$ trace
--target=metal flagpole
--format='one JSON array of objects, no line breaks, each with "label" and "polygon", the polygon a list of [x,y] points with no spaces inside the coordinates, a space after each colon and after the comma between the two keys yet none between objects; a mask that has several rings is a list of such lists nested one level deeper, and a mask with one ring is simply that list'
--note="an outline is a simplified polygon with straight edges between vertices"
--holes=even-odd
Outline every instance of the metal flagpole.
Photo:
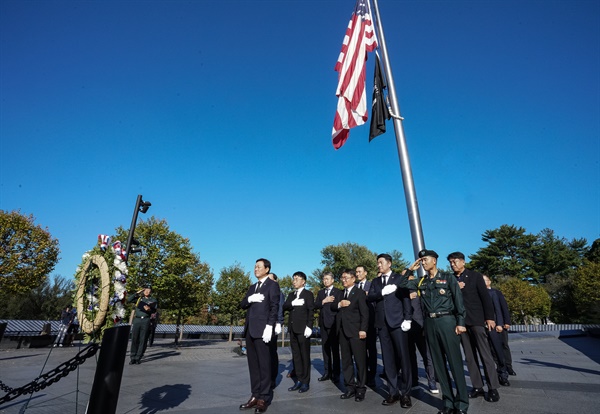
[{"label": "metal flagpole", "polygon": [[386,43],[378,7],[378,0],[373,0],[374,5],[379,44],[382,56],[385,75],[387,81],[388,93],[395,132],[401,171],[402,175],[412,240],[415,259],[418,258],[418,252],[425,248],[423,235],[414,183],[405,138],[400,110],[398,103],[394,82],[388,56]]}]

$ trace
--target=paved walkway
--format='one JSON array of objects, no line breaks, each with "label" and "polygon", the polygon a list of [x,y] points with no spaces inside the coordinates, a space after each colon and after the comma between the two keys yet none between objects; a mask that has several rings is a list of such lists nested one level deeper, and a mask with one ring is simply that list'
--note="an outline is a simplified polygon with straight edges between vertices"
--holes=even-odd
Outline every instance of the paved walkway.
[{"label": "paved walkway", "polygon": [[[185,341],[177,349],[170,340],[160,340],[151,347],[141,365],[125,365],[117,409],[117,413],[180,413],[239,413],[238,406],[247,400],[250,394],[246,357],[237,355],[234,344],[221,341]],[[469,413],[572,413],[583,414],[600,412],[600,339],[585,337],[558,338],[549,333],[510,334],[516,376],[510,377],[511,386],[500,388],[501,400],[496,403],[489,403],[480,398],[471,401]],[[378,413],[435,414],[441,405],[440,395],[431,395],[425,387],[424,370],[420,364],[421,388],[412,392],[413,408],[403,410],[398,404],[390,407],[381,406],[381,402],[386,396],[385,387],[379,379],[377,389],[369,389],[363,403],[339,399],[342,389],[330,382],[323,384],[316,381],[322,371],[321,347],[312,347],[313,364],[311,388],[307,394],[286,391],[293,381],[285,377],[291,358],[289,349],[281,348],[279,382],[269,413]],[[30,396],[23,396],[0,406],[0,413],[59,414],[84,413],[93,381],[96,361],[92,358],[57,383]],[[78,352],[78,347],[46,349],[0,349],[0,380],[9,386],[20,387],[72,357]]]}]

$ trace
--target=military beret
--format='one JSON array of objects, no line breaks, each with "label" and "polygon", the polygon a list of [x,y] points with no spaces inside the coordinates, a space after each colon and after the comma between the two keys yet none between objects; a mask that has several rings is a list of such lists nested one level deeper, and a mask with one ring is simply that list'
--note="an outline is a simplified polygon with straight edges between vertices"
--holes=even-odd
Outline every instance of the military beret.
[{"label": "military beret", "polygon": [[431,250],[423,249],[418,254],[419,258],[424,258],[422,257],[428,256],[433,257],[437,259],[439,256],[435,251]]}]

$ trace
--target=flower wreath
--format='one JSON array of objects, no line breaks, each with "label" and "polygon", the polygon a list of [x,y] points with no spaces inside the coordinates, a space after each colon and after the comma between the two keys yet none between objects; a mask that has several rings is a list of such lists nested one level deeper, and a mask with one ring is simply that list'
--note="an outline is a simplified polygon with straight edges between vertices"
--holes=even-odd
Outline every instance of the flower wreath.
[{"label": "flower wreath", "polygon": [[114,326],[125,316],[126,310],[124,306],[126,298],[126,279],[128,272],[125,251],[120,241],[116,241],[108,248],[111,240],[109,236],[100,234],[98,238],[99,244],[82,256],[83,262],[78,268],[75,276],[76,282],[76,300],[77,312],[81,328],[84,333],[87,341],[97,338],[101,338],[105,329]]}]

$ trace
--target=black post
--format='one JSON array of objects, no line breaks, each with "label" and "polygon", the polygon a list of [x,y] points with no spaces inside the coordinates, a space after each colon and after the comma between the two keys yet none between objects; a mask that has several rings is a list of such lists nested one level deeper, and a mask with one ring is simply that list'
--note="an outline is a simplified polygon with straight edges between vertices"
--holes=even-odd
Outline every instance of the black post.
[{"label": "black post", "polygon": [[86,414],[114,414],[116,411],[122,376],[129,337],[130,325],[119,325],[105,330],[101,346],[94,379],[86,412]]},{"label": "black post", "polygon": [[142,202],[142,195],[138,195],[132,219],[131,225],[128,236],[128,240],[127,240],[125,256],[126,256],[126,261],[128,261],[130,251],[131,251],[132,244],[134,236],[134,233],[136,225],[138,213],[140,209],[140,205]]}]

